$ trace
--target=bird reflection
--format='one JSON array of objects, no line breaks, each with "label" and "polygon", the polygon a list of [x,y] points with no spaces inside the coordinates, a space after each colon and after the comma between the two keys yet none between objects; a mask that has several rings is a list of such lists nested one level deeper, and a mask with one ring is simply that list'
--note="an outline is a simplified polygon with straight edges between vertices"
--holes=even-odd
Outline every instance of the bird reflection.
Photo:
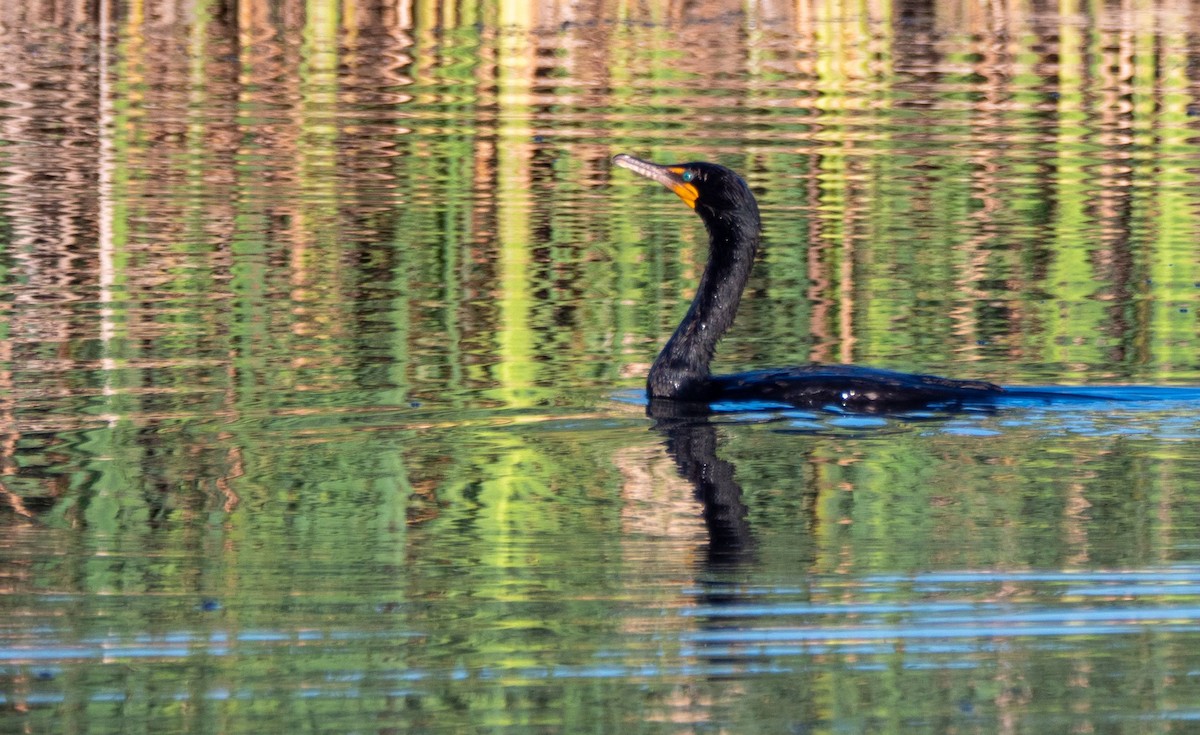
[{"label": "bird reflection", "polygon": [[742,500],[743,491],[735,478],[734,465],[716,456],[717,432],[706,406],[671,400],[651,399],[647,407],[647,415],[655,421],[654,428],[665,436],[667,452],[674,461],[681,477],[693,486],[697,500],[701,503],[703,516],[709,539],[706,558],[707,566],[715,570],[733,567],[753,558],[754,545],[746,507]]}]

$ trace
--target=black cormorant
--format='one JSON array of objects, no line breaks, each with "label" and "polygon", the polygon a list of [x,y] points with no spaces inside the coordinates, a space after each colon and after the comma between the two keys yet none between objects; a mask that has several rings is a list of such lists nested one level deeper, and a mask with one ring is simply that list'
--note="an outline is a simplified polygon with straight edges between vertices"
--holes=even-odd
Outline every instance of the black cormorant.
[{"label": "black cormorant", "polygon": [[621,153],[613,158],[613,163],[666,186],[688,204],[704,222],[710,237],[708,260],[690,308],[654,362],[647,377],[647,394],[651,401],[666,400],[705,403],[720,401],[767,401],[814,408],[840,406],[848,410],[875,412],[930,406],[955,406],[990,403],[1006,392],[999,386],[986,382],[898,372],[848,365],[811,365],[717,376],[710,374],[710,364],[719,339],[731,325],[750,274],[760,238],[761,225],[756,199],[743,179],[726,167],[704,161],[663,166]]}]

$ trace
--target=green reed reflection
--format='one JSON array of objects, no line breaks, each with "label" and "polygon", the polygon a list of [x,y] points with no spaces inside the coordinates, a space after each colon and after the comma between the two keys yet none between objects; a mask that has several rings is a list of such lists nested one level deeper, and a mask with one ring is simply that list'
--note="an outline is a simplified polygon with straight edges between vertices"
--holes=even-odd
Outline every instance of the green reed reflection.
[{"label": "green reed reflection", "polygon": [[722,371],[825,359],[1030,384],[1199,384],[1195,73],[1191,8],[1161,1],[1131,9],[1084,3],[987,11],[948,3],[628,4],[587,12],[566,3],[251,2],[115,3],[108,17],[67,2],[0,8],[0,57],[11,81],[0,86],[0,560],[0,709],[26,729],[86,732],[416,729],[804,732],[1184,731],[1196,697],[1197,427],[1192,408],[1026,407],[990,415],[886,419],[766,412],[678,428],[635,402],[647,367],[691,296],[705,255],[701,225],[673,196],[609,172],[610,155],[625,150],[661,160],[714,159],[742,171],[762,200],[767,239],[737,324],[718,355]]}]

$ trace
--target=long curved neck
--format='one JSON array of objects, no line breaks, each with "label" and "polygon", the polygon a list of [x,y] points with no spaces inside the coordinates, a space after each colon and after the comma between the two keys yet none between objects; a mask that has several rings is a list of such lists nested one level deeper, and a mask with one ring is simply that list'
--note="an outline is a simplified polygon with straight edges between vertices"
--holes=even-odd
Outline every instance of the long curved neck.
[{"label": "long curved neck", "polygon": [[751,200],[745,210],[736,216],[721,215],[703,216],[711,239],[708,261],[689,310],[651,367],[647,381],[647,390],[650,398],[703,399],[709,391],[710,365],[718,341],[732,324],[752,267],[760,236],[760,225],[756,203]]}]

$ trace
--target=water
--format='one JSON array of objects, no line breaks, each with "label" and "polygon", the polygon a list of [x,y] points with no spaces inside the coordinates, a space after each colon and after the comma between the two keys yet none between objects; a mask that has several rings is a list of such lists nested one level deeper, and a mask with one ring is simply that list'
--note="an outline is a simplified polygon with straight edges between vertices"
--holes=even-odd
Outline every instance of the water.
[{"label": "water", "polygon": [[[986,12],[958,4],[648,4],[604,10],[557,4],[119,2],[97,7],[49,0],[0,9],[0,477],[0,732],[940,732],[1191,732],[1200,718],[1200,290],[1196,18],[1187,4],[1025,6]],[[666,161],[713,159],[742,171],[760,198],[767,236],[737,323],[717,356],[722,372],[829,360],[1077,392],[1070,401],[1025,394],[994,409],[870,416],[763,405],[724,406],[711,418],[647,415],[640,384],[701,272],[704,242],[699,222],[674,196],[608,164],[619,151]]]}]

